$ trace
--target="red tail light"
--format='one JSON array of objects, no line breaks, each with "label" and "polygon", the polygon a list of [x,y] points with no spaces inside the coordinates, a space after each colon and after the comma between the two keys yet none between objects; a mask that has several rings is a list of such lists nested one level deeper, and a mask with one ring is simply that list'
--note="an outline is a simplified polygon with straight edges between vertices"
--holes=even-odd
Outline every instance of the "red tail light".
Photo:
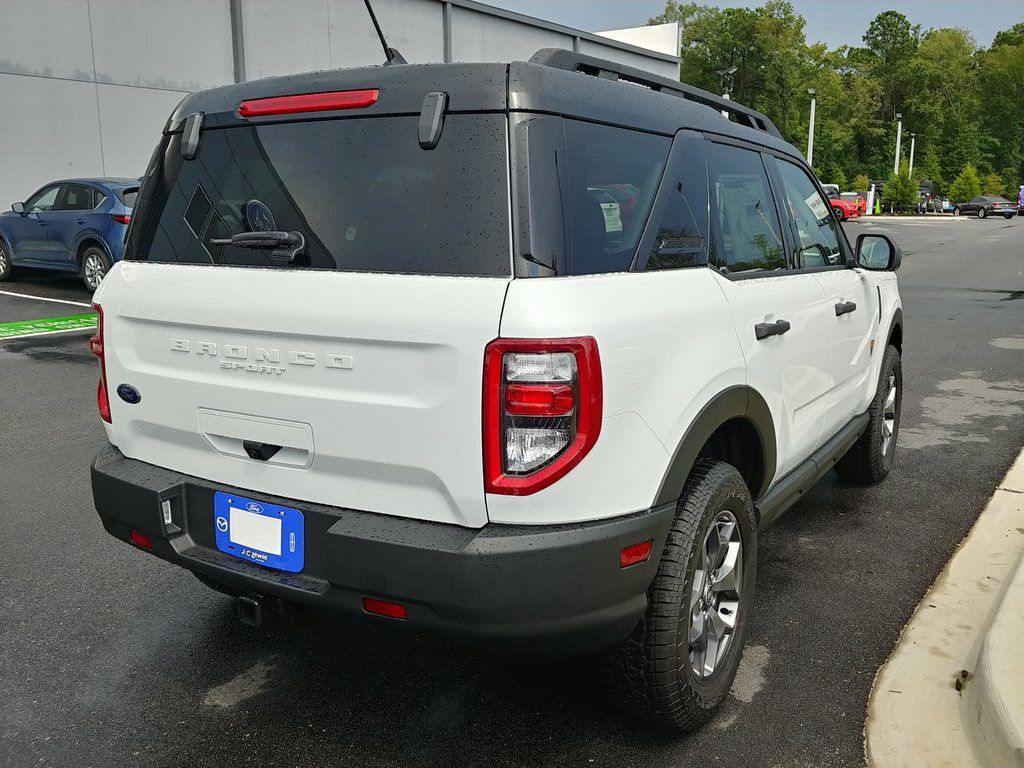
[{"label": "red tail light", "polygon": [[602,379],[597,343],[592,337],[553,339],[495,339],[485,349],[483,413],[485,482],[485,492],[510,495],[529,495],[551,485],[575,467],[593,447],[600,433],[602,414]]},{"label": "red tail light", "polygon": [[131,214],[109,214],[109,217],[116,222],[126,225],[130,223],[131,219]]},{"label": "red tail light", "polygon": [[292,95],[243,101],[237,111],[240,117],[255,117],[299,113],[365,108],[371,106],[377,102],[379,95],[379,89],[341,91]]},{"label": "red tail light", "polygon": [[97,304],[92,305],[98,314],[97,323],[97,333],[90,338],[89,345],[90,352],[98,358],[100,365],[100,378],[97,389],[97,402],[100,415],[102,420],[108,423],[112,423],[108,393],[105,365],[103,311],[101,306]]}]

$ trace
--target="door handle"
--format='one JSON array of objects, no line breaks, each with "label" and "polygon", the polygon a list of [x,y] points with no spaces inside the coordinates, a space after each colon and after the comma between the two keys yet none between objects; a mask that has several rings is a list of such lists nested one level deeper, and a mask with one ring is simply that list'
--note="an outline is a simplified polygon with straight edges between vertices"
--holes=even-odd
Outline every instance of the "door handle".
[{"label": "door handle", "polygon": [[835,304],[835,313],[837,317],[850,313],[856,310],[857,306],[855,302],[840,302]]},{"label": "door handle", "polygon": [[84,225],[86,222],[83,218],[79,218],[75,221],[80,225]]},{"label": "door handle", "polygon": [[41,219],[38,221],[39,226],[43,227],[47,226],[47,222]]},{"label": "door handle", "polygon": [[755,336],[758,341],[774,336],[780,336],[791,330],[791,324],[786,320],[780,320],[770,323],[759,323],[755,325]]}]

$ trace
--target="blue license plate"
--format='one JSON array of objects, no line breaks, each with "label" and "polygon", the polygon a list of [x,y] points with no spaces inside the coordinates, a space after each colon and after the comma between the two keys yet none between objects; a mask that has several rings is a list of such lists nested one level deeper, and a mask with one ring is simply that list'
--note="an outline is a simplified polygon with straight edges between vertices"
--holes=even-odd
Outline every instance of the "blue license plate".
[{"label": "blue license plate", "polygon": [[222,492],[216,492],[214,496],[214,522],[217,546],[220,551],[247,561],[279,570],[297,572],[302,570],[304,563],[304,522],[302,513],[296,509],[258,501]]}]

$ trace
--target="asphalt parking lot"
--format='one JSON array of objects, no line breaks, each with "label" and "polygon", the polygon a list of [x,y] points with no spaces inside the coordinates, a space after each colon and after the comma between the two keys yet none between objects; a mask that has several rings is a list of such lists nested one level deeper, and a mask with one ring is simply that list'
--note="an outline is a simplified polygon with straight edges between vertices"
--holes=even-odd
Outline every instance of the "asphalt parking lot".
[{"label": "asphalt parking lot", "polygon": [[[543,766],[853,766],[863,764],[863,718],[872,680],[922,595],[970,526],[1024,442],[1024,221],[933,218],[855,222],[845,226],[851,239],[863,231],[885,231],[905,248],[900,278],[905,314],[904,407],[895,471],[881,486],[860,489],[828,477],[761,539],[755,617],[740,673],[728,703],[713,724],[691,737],[666,737],[625,721],[601,699],[587,662],[536,662],[424,638],[353,628],[322,617],[255,630],[238,623],[232,602],[201,585],[189,574],[108,537],[92,509],[87,466],[104,435],[95,408],[96,368],[83,331],[0,340],[0,654],[0,766],[403,766],[436,765]],[[0,294],[0,324],[86,313],[89,295],[75,278],[37,276],[1,286],[0,290],[74,303],[70,304]]]}]

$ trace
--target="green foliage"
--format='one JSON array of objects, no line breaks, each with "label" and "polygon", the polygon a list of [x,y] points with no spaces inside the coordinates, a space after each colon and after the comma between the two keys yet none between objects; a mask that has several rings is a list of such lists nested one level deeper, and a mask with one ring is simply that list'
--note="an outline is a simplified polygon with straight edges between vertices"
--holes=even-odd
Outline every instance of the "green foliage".
[{"label": "green foliage", "polygon": [[900,168],[900,173],[891,176],[885,187],[885,206],[899,212],[916,210],[919,199],[919,186],[917,181],[910,176],[907,162],[902,162]]},{"label": "green foliage", "polygon": [[904,124],[903,157],[909,156],[909,131],[916,134],[915,172],[945,190],[969,163],[983,175],[997,173],[1012,190],[1024,180],[1024,23],[998,33],[989,49],[982,49],[966,30],[946,28],[923,31],[896,10],[878,14],[863,35],[864,46],[829,50],[825,45],[807,43],[803,20],[789,0],[761,0],[758,7],[721,8],[696,2],[667,1],[664,12],[650,23],[680,21],[682,32],[680,75],[683,81],[721,94],[723,83],[716,71],[736,65],[731,98],[768,114],[787,140],[801,149],[806,149],[810,99],[807,87],[817,89],[814,164],[829,181],[863,175],[870,179],[887,177],[892,169],[896,137],[895,112],[901,112]]},{"label": "green foliage", "polygon": [[949,197],[954,203],[966,202],[981,194],[981,182],[977,170],[974,165],[967,163],[949,188]]},{"label": "green foliage", "polygon": [[988,196],[1005,196],[1006,192],[1006,186],[1001,176],[993,172],[986,175],[982,185],[982,190],[981,194]]},{"label": "green foliage", "polygon": [[862,194],[866,194],[869,191],[871,184],[870,178],[866,174],[860,173],[855,176],[853,183],[853,191],[856,191]]}]

